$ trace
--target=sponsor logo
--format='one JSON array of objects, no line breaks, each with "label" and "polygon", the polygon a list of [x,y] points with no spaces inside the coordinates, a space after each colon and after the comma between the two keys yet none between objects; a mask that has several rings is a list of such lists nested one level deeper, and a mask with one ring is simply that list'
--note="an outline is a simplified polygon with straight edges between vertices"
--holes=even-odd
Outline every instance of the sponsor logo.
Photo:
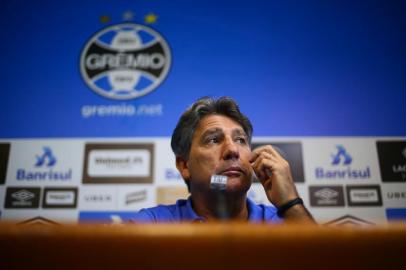
[{"label": "sponsor logo", "polygon": [[144,162],[149,160],[149,150],[136,150],[94,150],[89,153],[89,165],[88,169],[89,175],[94,176],[130,176],[130,175],[147,176],[149,172],[148,171],[149,168],[147,162]]},{"label": "sponsor logo", "polygon": [[80,194],[80,199],[79,208],[82,210],[98,210],[102,209],[107,211],[108,210],[115,210],[117,207],[116,197],[117,192],[116,188],[108,187],[92,187],[90,188],[82,187],[80,191],[81,195]]},{"label": "sponsor logo", "polygon": [[185,199],[187,198],[189,194],[186,186],[174,186],[172,187],[158,187],[157,190],[157,204],[174,204],[177,200],[181,199]]},{"label": "sponsor logo", "polygon": [[16,176],[17,181],[40,181],[44,180],[57,181],[67,181],[72,180],[72,168],[65,171],[55,170],[53,169],[57,163],[57,158],[53,153],[51,147],[43,147],[43,151],[40,155],[36,155],[36,159],[34,165],[33,163],[34,168],[33,170],[17,169]]},{"label": "sponsor logo", "polygon": [[108,105],[84,105],[81,110],[82,117],[86,119],[94,117],[123,117],[146,116],[151,116],[151,117],[163,115],[163,104],[140,104],[136,106],[132,104],[110,104]]},{"label": "sponsor logo", "polygon": [[382,200],[380,188],[378,185],[370,185],[354,186],[350,185],[346,187],[348,201],[348,205],[351,206],[382,206]]},{"label": "sponsor logo", "polygon": [[[302,183],[305,182],[303,163],[302,146],[300,142],[266,142],[256,143],[256,142],[252,144],[252,149],[256,148],[263,145],[267,145],[271,144],[276,151],[286,160],[288,161],[290,166],[294,182]],[[256,177],[253,181],[260,182]]]},{"label": "sponsor logo", "polygon": [[405,200],[406,198],[406,191],[395,191],[393,192],[387,192],[386,195],[389,200]]},{"label": "sponsor logo", "polygon": [[331,221],[327,223],[325,223],[325,225],[332,226],[354,227],[359,227],[375,225],[375,224],[370,222],[351,215],[346,215],[341,217],[340,217]]},{"label": "sponsor logo", "polygon": [[[337,152],[331,155],[331,162],[332,168],[316,167],[315,172],[315,177],[318,179],[371,179],[371,171],[369,165],[364,168],[356,168],[350,167],[353,161],[352,157],[342,145],[336,145]],[[338,167],[340,168],[333,168]]]},{"label": "sponsor logo", "polygon": [[344,206],[344,196],[343,187],[341,186],[309,186],[310,198],[310,205],[314,207],[327,207],[340,206]]},{"label": "sponsor logo", "polygon": [[69,187],[70,188],[45,188],[44,190],[43,201],[43,208],[76,208],[77,204],[77,188],[73,188]]},{"label": "sponsor logo", "polygon": [[101,183],[112,183],[116,184],[121,183],[152,183],[153,179],[153,167],[154,157],[153,144],[86,144],[85,151],[85,163],[83,171],[83,183],[92,183],[96,184]]},{"label": "sponsor logo", "polygon": [[44,166],[49,167],[53,167],[56,163],[57,159],[56,158],[53,154],[51,148],[47,147],[43,147],[43,153],[42,155],[38,155],[36,156],[36,160],[35,167],[40,167]]},{"label": "sponsor logo", "polygon": [[39,207],[40,197],[40,188],[32,187],[8,187],[6,193],[5,208],[37,208]]},{"label": "sponsor logo", "polygon": [[406,208],[389,208],[387,209],[386,210],[386,214],[388,221],[402,221],[406,220]]},{"label": "sponsor logo", "polygon": [[110,211],[112,212],[89,211],[79,212],[79,223],[93,223],[114,224],[119,224],[128,222],[132,219],[133,219],[136,214],[134,211],[128,212]]},{"label": "sponsor logo", "polygon": [[406,141],[378,141],[377,144],[378,153],[381,176],[383,182],[406,182]]},{"label": "sponsor logo", "polygon": [[94,35],[87,43],[81,54],[80,64],[80,68],[83,79],[90,88],[97,93],[105,97],[112,99],[123,100],[136,98],[147,94],[154,90],[163,82],[167,75],[171,64],[171,54],[168,45],[163,37],[156,31],[146,26],[132,23],[125,23],[107,27]]},{"label": "sponsor logo", "polygon": [[88,194],[84,196],[84,200],[87,202],[97,203],[102,202],[112,202],[112,195],[110,194]]},{"label": "sponsor logo", "polygon": [[337,153],[334,155],[332,155],[332,165],[338,165],[341,163],[345,165],[350,165],[352,161],[352,157],[348,154],[343,146],[339,145],[337,145]]},{"label": "sponsor logo", "polygon": [[135,203],[141,202],[146,200],[147,196],[147,192],[146,190],[143,190],[139,191],[135,191],[130,193],[126,195],[126,199],[125,200],[126,205],[129,205]]},{"label": "sponsor logo", "polygon": [[8,143],[1,143],[0,146],[0,184],[4,184],[6,179],[7,168],[8,166],[8,162],[10,150],[10,144]]},{"label": "sponsor logo", "polygon": [[59,225],[59,224],[53,221],[40,216],[38,216],[31,219],[26,220],[22,222],[18,223],[18,225],[31,226],[40,226],[38,227],[46,226],[50,226]]}]

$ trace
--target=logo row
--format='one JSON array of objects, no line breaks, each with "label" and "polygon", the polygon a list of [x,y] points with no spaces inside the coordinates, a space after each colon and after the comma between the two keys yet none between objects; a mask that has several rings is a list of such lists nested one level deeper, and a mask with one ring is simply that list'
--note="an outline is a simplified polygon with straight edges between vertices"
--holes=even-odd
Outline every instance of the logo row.
[{"label": "logo row", "polygon": [[[380,185],[346,185],[344,193],[344,187],[339,185],[319,186],[310,185],[309,187],[310,206],[315,207],[344,207],[346,204],[351,207],[376,206],[378,207],[383,205],[381,190]],[[118,206],[117,201],[117,196],[121,198],[123,202],[120,208],[127,208],[132,205],[145,206],[154,203],[153,189],[147,188],[130,189],[126,188],[120,193],[114,192],[113,188],[106,188],[97,190],[91,189],[83,190],[81,200],[81,208],[88,209],[114,209],[113,205]],[[78,187],[44,187],[42,197],[42,208],[77,208]],[[7,187],[4,208],[40,208],[41,187]],[[161,187],[157,188],[157,203],[172,203],[181,198],[186,198],[188,195],[185,187]],[[388,200],[397,200],[406,201],[406,191],[388,191],[385,195]]]},{"label": "logo row", "polygon": [[82,210],[115,210],[120,209],[137,210],[158,204],[168,204],[173,203],[177,200],[188,196],[187,188],[184,186],[168,186],[155,188],[151,186],[139,186],[135,187],[127,186],[116,188],[111,186],[109,187],[92,188],[82,187],[79,191],[79,187],[43,187],[45,188],[30,186],[26,187],[22,186],[20,187],[14,186],[12,187],[7,187],[4,205],[4,209],[36,209],[41,207],[45,209],[52,208],[79,208]]},{"label": "logo row", "polygon": [[[4,208],[39,208],[40,204],[41,188],[37,187],[9,187],[7,189],[5,201]],[[78,189],[74,187],[58,188],[45,187],[44,190],[42,200],[42,208],[77,208],[77,195]]]},{"label": "logo row", "polygon": [[[118,184],[135,183],[139,184],[150,183],[154,182],[155,148],[154,143],[86,143],[83,158],[74,158],[81,155],[83,151],[81,144],[57,144],[50,142],[53,146],[27,143],[13,145],[13,163],[9,165],[10,143],[0,143],[0,184],[4,184],[5,180],[16,182],[39,182],[43,181],[54,182],[68,182],[74,179],[82,179],[83,184]],[[331,142],[324,144],[317,142],[306,142],[307,169],[312,180],[352,180],[379,179],[379,170],[382,182],[406,182],[406,141],[376,141],[376,151],[362,141],[354,141],[343,144],[335,144]],[[272,144],[283,157],[289,161],[295,182],[305,182],[302,142],[258,142],[253,144],[253,148],[265,144]],[[159,162],[168,160],[168,152],[158,152]],[[179,179],[179,175],[171,173],[166,168],[165,177],[169,179],[175,177]],[[175,165],[169,163],[168,168]],[[10,173],[6,174],[8,168]]]},{"label": "logo row", "polygon": [[[379,185],[347,185],[346,188],[347,202],[349,206],[382,206],[382,197],[380,187]],[[344,191],[343,186],[309,186],[310,200],[310,205],[313,207],[336,207],[345,206]]]}]

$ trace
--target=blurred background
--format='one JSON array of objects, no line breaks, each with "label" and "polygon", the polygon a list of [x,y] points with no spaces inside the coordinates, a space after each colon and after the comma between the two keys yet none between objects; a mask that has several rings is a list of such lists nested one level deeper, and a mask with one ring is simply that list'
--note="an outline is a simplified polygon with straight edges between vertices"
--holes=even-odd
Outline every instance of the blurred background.
[{"label": "blurred background", "polygon": [[[297,187],[307,206],[321,224],[360,225],[382,224],[406,219],[406,90],[406,3],[402,1],[294,1],[226,1],[143,0],[133,1],[91,0],[78,2],[32,1],[3,1],[0,20],[2,31],[1,53],[0,131],[0,219],[18,222],[69,223],[93,222],[110,223],[126,222],[138,209],[162,203],[170,203],[188,196],[184,183],[176,169],[170,146],[170,137],[181,113],[200,96],[232,96],[254,125],[254,145],[273,143],[290,162]],[[248,195],[259,203],[269,204],[260,184],[254,183]]]}]

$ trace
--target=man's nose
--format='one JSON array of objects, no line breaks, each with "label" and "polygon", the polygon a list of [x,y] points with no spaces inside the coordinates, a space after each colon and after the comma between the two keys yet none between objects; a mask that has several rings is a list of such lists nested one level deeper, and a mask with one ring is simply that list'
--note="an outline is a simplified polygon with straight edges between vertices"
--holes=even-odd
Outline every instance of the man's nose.
[{"label": "man's nose", "polygon": [[223,158],[224,160],[235,159],[239,159],[239,149],[236,143],[231,139],[226,139],[224,143],[223,150]]}]

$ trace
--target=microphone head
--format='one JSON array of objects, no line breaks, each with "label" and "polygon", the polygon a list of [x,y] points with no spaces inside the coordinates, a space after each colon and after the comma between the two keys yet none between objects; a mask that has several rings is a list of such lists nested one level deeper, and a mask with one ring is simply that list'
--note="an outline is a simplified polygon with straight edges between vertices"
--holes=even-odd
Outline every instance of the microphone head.
[{"label": "microphone head", "polygon": [[226,190],[227,183],[228,177],[223,175],[212,175],[211,177],[210,188],[214,190]]}]

